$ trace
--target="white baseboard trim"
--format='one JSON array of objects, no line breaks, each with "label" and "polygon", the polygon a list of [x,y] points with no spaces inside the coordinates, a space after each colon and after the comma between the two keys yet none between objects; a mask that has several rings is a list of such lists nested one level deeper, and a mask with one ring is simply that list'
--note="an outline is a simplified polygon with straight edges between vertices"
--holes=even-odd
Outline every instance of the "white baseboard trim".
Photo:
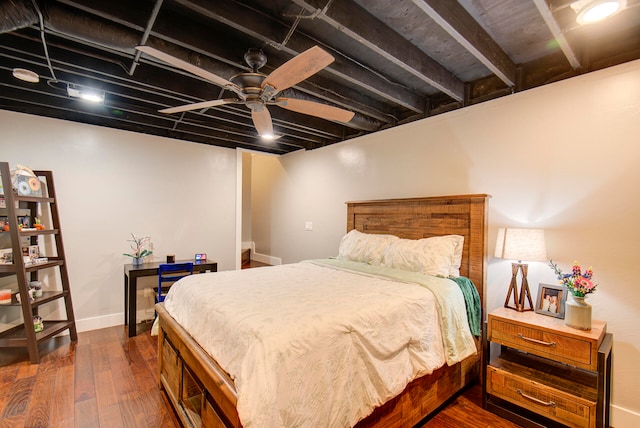
[{"label": "white baseboard trim", "polygon": [[124,313],[118,313],[97,317],[88,318],[82,319],[76,319],[76,328],[78,332],[81,332],[94,330],[116,326],[120,325],[124,325]]},{"label": "white baseboard trim", "polygon": [[[77,332],[82,332],[117,326],[124,326],[124,312],[102,316],[82,319],[76,319],[76,326]],[[139,310],[137,314],[137,323],[153,320],[154,316],[153,309]],[[68,330],[66,330],[60,335],[68,335]]]},{"label": "white baseboard trim", "polygon": [[611,405],[610,426],[612,428],[620,428],[633,427],[640,426],[640,413],[614,405]]},{"label": "white baseboard trim", "polygon": [[280,258],[253,252],[251,257],[252,259],[253,260],[271,265],[281,265],[282,263],[282,259]]},{"label": "white baseboard trim", "polygon": [[253,260],[271,265],[282,265],[282,259],[280,258],[258,253],[256,252],[255,245],[255,241],[242,241],[241,245],[243,249],[247,249],[247,248],[251,249],[251,260]]}]

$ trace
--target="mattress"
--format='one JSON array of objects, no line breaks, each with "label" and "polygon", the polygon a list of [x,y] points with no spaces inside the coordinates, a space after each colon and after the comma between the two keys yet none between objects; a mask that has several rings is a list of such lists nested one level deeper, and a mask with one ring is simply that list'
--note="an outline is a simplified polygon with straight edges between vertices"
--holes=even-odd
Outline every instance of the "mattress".
[{"label": "mattress", "polygon": [[244,427],[331,427],[352,426],[382,404],[402,392],[409,382],[446,364],[453,364],[477,352],[469,329],[463,296],[457,284],[447,279],[349,261],[326,259],[255,269],[194,275],[183,279],[172,287],[165,301],[166,310],[234,380],[238,397],[237,410]]}]

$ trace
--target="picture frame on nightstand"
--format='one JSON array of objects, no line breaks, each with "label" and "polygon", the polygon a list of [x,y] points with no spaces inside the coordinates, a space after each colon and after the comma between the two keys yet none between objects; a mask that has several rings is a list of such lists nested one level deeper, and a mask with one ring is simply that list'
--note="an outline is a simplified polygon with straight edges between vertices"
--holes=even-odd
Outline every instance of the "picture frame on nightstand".
[{"label": "picture frame on nightstand", "polygon": [[554,317],[564,319],[565,315],[565,304],[568,292],[567,288],[561,285],[553,285],[540,283],[538,287],[538,293],[536,301],[535,312],[540,314]]}]

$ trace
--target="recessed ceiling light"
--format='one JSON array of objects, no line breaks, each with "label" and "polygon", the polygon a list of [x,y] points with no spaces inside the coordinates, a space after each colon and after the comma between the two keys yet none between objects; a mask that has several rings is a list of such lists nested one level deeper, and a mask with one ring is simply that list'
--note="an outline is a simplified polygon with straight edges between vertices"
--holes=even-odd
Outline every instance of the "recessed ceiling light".
[{"label": "recessed ceiling light", "polygon": [[582,0],[571,4],[572,8],[577,11],[577,22],[580,24],[586,24],[598,22],[617,13],[626,6],[626,0]]},{"label": "recessed ceiling light", "polygon": [[16,78],[20,80],[32,83],[39,83],[39,75],[31,70],[20,68],[13,68],[12,75]]}]

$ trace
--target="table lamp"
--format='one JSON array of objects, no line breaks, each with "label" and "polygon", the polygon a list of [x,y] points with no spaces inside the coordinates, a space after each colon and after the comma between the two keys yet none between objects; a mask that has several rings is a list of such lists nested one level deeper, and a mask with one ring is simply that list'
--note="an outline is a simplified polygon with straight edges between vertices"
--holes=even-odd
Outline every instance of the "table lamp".
[{"label": "table lamp", "polygon": [[[516,310],[520,312],[532,310],[534,307],[527,279],[528,265],[521,261],[547,261],[544,233],[544,229],[534,229],[502,228],[498,230],[498,237],[496,246],[495,257],[505,259],[517,260],[517,263],[512,263],[512,276],[511,281],[504,306],[508,308]],[[518,291],[517,276],[520,270],[522,274],[520,289]],[[525,302],[528,302],[529,308],[525,307]],[[513,305],[510,301],[513,294]]]}]

